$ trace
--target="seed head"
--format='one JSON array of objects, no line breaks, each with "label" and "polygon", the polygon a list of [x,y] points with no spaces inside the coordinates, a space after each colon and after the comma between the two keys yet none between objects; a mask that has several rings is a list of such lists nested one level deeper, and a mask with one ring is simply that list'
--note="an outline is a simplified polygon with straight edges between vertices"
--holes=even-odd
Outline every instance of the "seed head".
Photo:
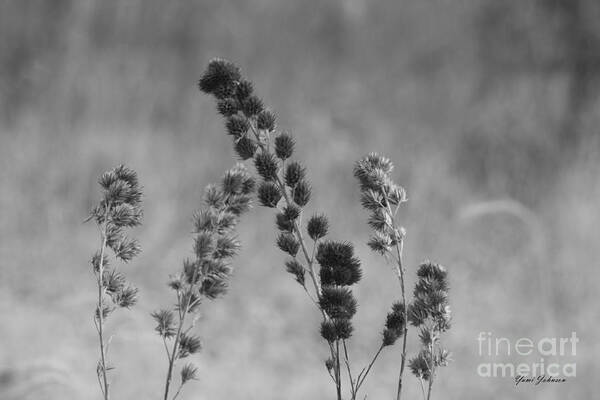
[{"label": "seed head", "polygon": [[235,151],[242,160],[246,160],[254,157],[258,146],[254,141],[246,136],[242,136],[235,142],[234,147]]},{"label": "seed head", "polygon": [[356,312],[357,308],[357,303],[350,290],[343,287],[330,286],[324,285],[322,289],[321,297],[319,301],[320,306],[332,319],[351,319]]},{"label": "seed head", "polygon": [[243,117],[239,115],[232,115],[231,117],[227,118],[226,123],[226,127],[228,134],[236,138],[240,138],[247,133],[250,127],[249,122]]},{"label": "seed head", "polygon": [[251,117],[255,116],[261,112],[264,108],[263,103],[261,99],[254,95],[251,95],[242,101],[242,109],[244,113],[247,117]]},{"label": "seed head", "polygon": [[265,181],[267,182],[261,182],[258,189],[258,198],[260,203],[264,206],[274,208],[276,207],[282,196],[277,185],[272,182]]},{"label": "seed head", "polygon": [[319,214],[317,215],[313,215],[308,222],[307,226],[307,230],[310,237],[315,241],[327,235],[329,226],[327,218],[324,214]]},{"label": "seed head", "polygon": [[284,132],[278,135],[275,139],[275,150],[277,157],[283,160],[287,159],[292,156],[294,150],[295,142],[293,138],[290,134]]},{"label": "seed head", "polygon": [[226,98],[217,102],[217,106],[218,112],[225,117],[230,117],[236,114],[239,110],[239,103],[235,99],[231,98]]},{"label": "seed head", "polygon": [[192,380],[197,380],[198,378],[198,369],[192,363],[188,363],[182,368],[180,373],[181,377],[181,385],[183,385],[189,381]]},{"label": "seed head", "polygon": [[184,358],[190,355],[198,352],[201,348],[201,342],[200,338],[196,336],[183,333],[180,337],[179,350],[179,358]]},{"label": "seed head", "polygon": [[257,129],[262,130],[273,131],[275,128],[275,124],[276,118],[273,112],[269,110],[263,110],[258,114],[257,119]]},{"label": "seed head", "polygon": [[305,178],[305,168],[298,162],[294,161],[289,164],[288,165],[285,172],[285,182],[288,187],[293,187]]},{"label": "seed head", "polygon": [[305,180],[301,180],[295,185],[293,192],[293,200],[298,206],[303,207],[307,205],[310,200],[311,196],[312,190],[309,184]]},{"label": "seed head", "polygon": [[220,59],[212,59],[209,63],[207,68],[200,79],[198,84],[201,91],[210,94],[214,94],[218,91],[222,91],[224,87],[233,87],[237,81],[241,78],[240,70],[236,65],[228,61]]},{"label": "seed head", "polygon": [[290,260],[285,263],[286,269],[286,271],[293,275],[298,283],[303,286],[305,285],[305,272],[304,268],[297,260],[293,259],[291,260]]},{"label": "seed head", "polygon": [[261,152],[256,155],[254,160],[255,162],[255,166],[258,173],[261,177],[267,181],[271,181],[276,179],[278,170],[277,160],[275,158],[271,153]]},{"label": "seed head", "polygon": [[293,234],[284,232],[280,234],[277,240],[277,246],[283,251],[287,253],[293,257],[295,257],[300,247],[300,244]]}]

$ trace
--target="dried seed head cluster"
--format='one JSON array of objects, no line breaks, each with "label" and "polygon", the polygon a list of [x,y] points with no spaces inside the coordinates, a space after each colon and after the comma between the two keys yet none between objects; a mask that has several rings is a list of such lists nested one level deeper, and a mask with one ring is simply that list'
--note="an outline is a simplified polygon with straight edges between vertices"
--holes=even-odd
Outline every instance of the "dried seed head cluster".
[{"label": "dried seed head cluster", "polygon": [[[100,359],[97,370],[98,378],[103,396],[108,399],[109,393],[107,354],[104,332],[105,319],[118,307],[123,308],[129,308],[135,305],[137,301],[138,289],[128,283],[124,275],[117,270],[116,266],[111,266],[107,249],[111,248],[115,258],[125,263],[129,262],[140,253],[140,247],[137,241],[126,236],[126,230],[141,224],[142,216],[142,193],[136,172],[122,165],[100,175],[99,182],[102,189],[102,197],[99,203],[91,212],[88,220],[94,220],[99,228],[102,242],[99,250],[92,256],[91,263],[98,284],[98,296],[94,322],[99,335],[100,347]],[[109,303],[106,298],[110,299]]]},{"label": "dried seed head cluster", "polygon": [[406,201],[406,193],[403,187],[394,183],[390,175],[393,169],[393,164],[389,159],[375,153],[371,153],[355,163],[354,174],[360,183],[361,191],[361,202],[364,208],[371,212],[368,223],[375,232],[367,244],[372,250],[385,255],[391,251],[395,245],[401,241],[404,235],[404,228],[396,227],[392,222],[401,204]]},{"label": "dried seed head cluster", "polygon": [[440,343],[441,333],[445,332],[450,328],[451,312],[448,303],[448,290],[447,271],[443,266],[428,262],[420,265],[417,271],[418,279],[414,291],[414,299],[409,308],[408,317],[411,324],[419,329],[419,337],[421,344],[421,349],[417,356],[410,360],[409,365],[413,374],[422,379],[427,380],[434,378],[437,367],[447,365],[450,353]]},{"label": "dried seed head cluster", "polygon": [[[152,315],[157,324],[155,329],[165,342],[169,364],[165,389],[165,398],[167,398],[174,365],[178,360],[198,352],[201,348],[201,339],[190,332],[196,317],[192,315],[193,321],[188,321],[189,327],[184,329],[188,315],[197,313],[202,299],[214,299],[225,293],[232,272],[231,261],[238,252],[240,244],[236,237],[236,227],[240,217],[250,209],[252,196],[255,190],[255,181],[242,164],[238,164],[225,173],[219,185],[207,185],[204,196],[204,207],[194,215],[194,242],[193,246],[194,258],[184,260],[181,273],[171,278],[168,285],[176,294],[177,302],[174,308],[156,311]],[[180,371],[180,388],[187,382],[196,378],[197,369],[191,364],[186,364]],[[209,87],[214,87],[216,76],[204,82]],[[168,350],[167,341],[172,341],[172,350]],[[224,72],[217,68],[215,74]]]},{"label": "dried seed head cluster", "polygon": [[[234,150],[242,160],[253,158],[255,169],[261,180],[258,186],[258,199],[261,205],[278,210],[275,221],[279,234],[276,240],[277,247],[291,257],[285,264],[285,268],[304,289],[318,307],[323,316],[321,335],[329,342],[332,359],[336,359],[333,378],[339,390],[340,383],[339,343],[351,336],[353,328],[350,320],[356,312],[357,304],[350,287],[361,279],[362,273],[359,260],[354,256],[354,248],[350,243],[325,240],[330,226],[325,215],[320,214],[310,217],[305,229],[302,224],[303,211],[312,198],[312,188],[306,176],[306,169],[300,162],[293,160],[296,141],[290,133],[278,131],[276,125],[276,117],[254,93],[253,85],[241,75],[239,68],[230,62],[220,59],[213,59],[199,81],[199,89],[216,97],[218,111],[225,119],[226,132],[233,138]],[[313,242],[313,251],[309,252],[304,236],[306,232]]]}]

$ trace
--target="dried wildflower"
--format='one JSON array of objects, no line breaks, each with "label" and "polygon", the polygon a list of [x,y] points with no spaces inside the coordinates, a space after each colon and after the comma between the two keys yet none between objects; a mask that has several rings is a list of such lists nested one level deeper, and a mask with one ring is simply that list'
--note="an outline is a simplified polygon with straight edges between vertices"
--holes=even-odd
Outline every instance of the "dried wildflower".
[{"label": "dried wildflower", "polygon": [[251,117],[256,115],[263,111],[264,107],[261,99],[254,95],[249,95],[242,103],[242,110],[246,116]]},{"label": "dried wildflower", "polygon": [[[287,160],[294,154],[295,140],[290,133],[275,134],[275,114],[264,107],[263,101],[255,95],[252,84],[236,73],[240,71],[236,69],[230,74],[225,73],[220,85],[228,88],[232,80],[235,87],[235,94],[231,96],[232,101],[225,104],[220,97],[225,91],[217,93],[209,87],[205,92],[213,94],[219,102],[219,112],[227,118],[227,132],[234,136],[235,150],[242,159],[248,159],[253,155],[257,173],[262,179],[258,188],[258,201],[265,207],[276,208],[282,203],[276,215],[276,225],[280,233],[276,242],[279,248],[294,258],[285,263],[286,269],[303,288],[319,309],[323,317],[321,328],[322,335],[329,343],[331,356],[325,365],[336,385],[337,397],[341,400],[341,358],[347,357],[346,344],[352,333],[351,317],[356,313],[357,303],[349,287],[361,279],[362,273],[359,260],[354,256],[353,247],[347,243],[323,241],[329,230],[327,218],[323,215],[312,216],[305,227],[313,243],[312,255],[304,238],[301,215],[302,209],[311,201],[312,190],[302,163]],[[363,370],[357,380],[350,379],[352,400],[356,400],[359,389],[381,351],[382,345],[369,366]],[[210,64],[202,80],[212,76]],[[230,66],[226,65],[221,68],[230,72]],[[238,104],[240,109],[233,113]],[[306,281],[312,284],[307,287]],[[233,74],[235,79],[230,79]]]},{"label": "dried wildflower", "polygon": [[218,112],[225,117],[230,117],[236,114],[240,109],[240,105],[235,99],[231,98],[226,98],[217,102],[217,106]]},{"label": "dried wildflower", "polygon": [[410,359],[409,363],[409,367],[414,375],[426,381],[430,379],[431,375],[431,371],[429,365],[429,361],[430,357],[427,351],[423,350],[414,358]]},{"label": "dried wildflower", "polygon": [[277,185],[271,182],[263,182],[259,185],[258,192],[258,198],[260,202],[263,206],[275,208],[281,199],[282,195]]},{"label": "dried wildflower", "polygon": [[303,207],[307,205],[310,200],[312,191],[310,186],[307,181],[301,180],[295,185],[293,192],[293,200],[298,206]]},{"label": "dried wildflower", "polygon": [[296,186],[300,181],[304,180],[306,173],[305,168],[298,162],[293,161],[288,165],[285,172],[285,182],[287,186],[291,188]]},{"label": "dried wildflower", "polygon": [[255,157],[254,161],[256,169],[258,173],[264,180],[269,181],[275,180],[277,175],[278,167],[277,161],[273,155],[270,153],[259,152]]},{"label": "dried wildflower", "polygon": [[296,239],[294,235],[290,233],[281,233],[277,240],[277,246],[283,251],[287,253],[293,257],[295,257],[300,247],[300,243]]},{"label": "dried wildflower", "polygon": [[263,110],[258,114],[257,119],[257,129],[262,130],[273,131],[275,128],[275,124],[276,118],[274,114],[268,110]]},{"label": "dried wildflower", "polygon": [[[177,361],[199,351],[201,346],[200,338],[190,333],[194,325],[198,309],[204,299],[214,300],[226,292],[232,271],[231,260],[239,251],[240,244],[235,235],[235,229],[241,215],[249,209],[251,196],[256,185],[254,179],[242,164],[238,164],[224,174],[219,185],[208,185],[205,191],[204,202],[205,206],[194,215],[195,234],[193,247],[195,258],[191,260],[187,259],[183,261],[183,270],[176,276],[170,278],[169,287],[176,292],[177,305],[171,310],[161,310],[151,314],[157,323],[155,330],[163,338],[168,360],[168,366],[165,385],[164,399],[168,400],[173,372]],[[197,369],[193,365],[187,364],[181,370],[181,383],[177,391],[178,394],[185,383],[196,378]]]},{"label": "dried wildflower", "polygon": [[198,369],[192,363],[188,363],[182,368],[180,373],[181,379],[181,386],[182,386],[186,383],[191,380],[197,380],[198,378]]},{"label": "dried wildflower", "polygon": [[287,272],[288,272],[293,275],[298,283],[303,286],[305,285],[305,269],[297,260],[293,259],[291,260],[286,262],[285,264]]},{"label": "dried wildflower", "polygon": [[242,160],[246,160],[254,157],[258,147],[255,142],[245,136],[243,136],[236,142],[234,147],[236,152]]},{"label": "dried wildflower", "polygon": [[[108,366],[107,345],[105,341],[105,321],[116,308],[130,308],[136,304],[137,300],[138,289],[128,284],[125,276],[114,267],[110,267],[109,263],[108,248],[113,251],[115,258],[125,263],[129,262],[142,251],[139,245],[135,239],[128,238],[125,234],[125,230],[140,225],[143,215],[141,202],[142,194],[137,174],[132,170],[122,165],[100,175],[98,182],[102,189],[102,197],[99,203],[91,212],[88,220],[94,219],[100,230],[102,243],[100,248],[93,256],[91,262],[98,286],[98,294],[94,321],[98,333],[100,352],[100,357],[97,370],[101,391],[105,400],[109,398],[110,385],[108,379],[108,372],[112,367]],[[108,304],[109,298],[112,305]]]},{"label": "dried wildflower", "polygon": [[327,218],[324,214],[320,214],[314,215],[309,219],[307,226],[307,231],[310,237],[315,241],[321,239],[327,235],[329,226]]},{"label": "dried wildflower", "polygon": [[215,94],[224,88],[233,87],[236,81],[240,80],[240,73],[239,68],[232,63],[221,59],[214,59],[210,61],[208,66],[199,81],[199,87],[203,92],[208,93]]},{"label": "dried wildflower", "polygon": [[276,137],[274,141],[275,145],[275,152],[278,158],[282,160],[285,160],[291,157],[293,154],[295,143],[293,137],[289,134],[284,132],[280,134]]},{"label": "dried wildflower", "polygon": [[226,128],[229,135],[239,138],[243,136],[250,129],[250,125],[244,117],[237,115],[233,115],[226,120]]}]

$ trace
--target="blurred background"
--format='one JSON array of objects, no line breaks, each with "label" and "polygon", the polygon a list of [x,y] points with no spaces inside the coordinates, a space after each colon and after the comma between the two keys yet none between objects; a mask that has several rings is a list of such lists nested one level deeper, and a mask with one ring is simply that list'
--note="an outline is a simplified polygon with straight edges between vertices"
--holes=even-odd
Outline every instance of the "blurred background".
[{"label": "blurred background", "polygon": [[[405,255],[411,287],[418,262],[429,259],[446,265],[451,275],[454,325],[444,340],[453,353],[453,363],[441,371],[433,389],[435,399],[589,399],[597,386],[600,316],[597,305],[600,177],[599,93],[600,89],[600,3],[593,0],[481,0],[437,1],[379,0],[281,1],[1,0],[0,5],[0,376],[1,399],[100,399],[95,373],[97,340],[92,321],[95,287],[88,260],[99,244],[96,227],[82,222],[99,197],[97,176],[121,162],[137,170],[145,190],[145,224],[136,230],[144,252],[123,270],[141,290],[140,304],[132,311],[114,313],[107,326],[115,334],[111,345],[114,398],[160,398],[166,363],[150,312],[173,302],[165,281],[191,253],[191,215],[200,205],[204,185],[217,180],[233,162],[234,153],[212,100],[197,90],[196,82],[209,59],[220,55],[239,64],[265,100],[278,114],[279,126],[297,135],[298,158],[306,162],[315,193],[308,210],[329,213],[334,238],[354,241],[366,275],[356,291],[360,306],[350,352],[356,368],[366,364],[377,347],[387,308],[400,294],[390,266],[366,247],[369,232],[352,171],[353,162],[369,151],[380,151],[396,162],[395,177],[408,191],[409,201],[400,214],[407,233]],[[241,224],[242,249],[228,296],[205,306],[198,327],[205,350],[195,358],[202,374],[199,382],[185,386],[184,399],[333,399],[334,389],[322,363],[328,352],[318,333],[319,315],[283,267],[284,255],[274,247],[273,211],[257,207]],[[478,355],[479,331],[512,339],[569,336],[574,330],[580,339],[576,357],[557,360],[577,362],[577,376],[562,384],[515,387],[511,378],[482,378],[476,374],[480,362],[539,362],[539,358],[496,357],[492,360]],[[400,347],[385,351],[365,386],[370,399],[392,398],[396,384]],[[420,398],[417,379],[407,378],[407,398]]]}]

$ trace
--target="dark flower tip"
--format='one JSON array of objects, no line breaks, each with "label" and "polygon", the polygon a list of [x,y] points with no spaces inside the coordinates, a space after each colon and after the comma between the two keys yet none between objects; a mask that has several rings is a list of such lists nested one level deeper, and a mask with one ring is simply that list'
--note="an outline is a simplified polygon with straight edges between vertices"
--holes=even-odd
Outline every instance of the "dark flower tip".
[{"label": "dark flower tip", "polygon": [[357,302],[349,289],[341,287],[331,286],[323,286],[321,296],[319,303],[320,307],[326,312],[328,316],[334,319],[351,319],[356,312],[357,308]]},{"label": "dark flower tip", "polygon": [[327,218],[324,214],[320,214],[316,215],[313,215],[308,222],[307,226],[307,230],[309,235],[313,240],[317,240],[322,238],[327,235],[328,231],[329,225]]},{"label": "dark flower tip", "polygon": [[258,114],[257,119],[257,128],[261,130],[273,131],[275,128],[275,124],[276,118],[274,113],[269,110],[263,110]]},{"label": "dark flower tip", "polygon": [[277,246],[283,251],[287,253],[293,257],[295,257],[300,247],[300,244],[293,234],[289,233],[281,233],[277,240]]},{"label": "dark flower tip", "polygon": [[202,75],[198,83],[200,90],[209,94],[215,94],[227,87],[233,88],[236,82],[240,80],[241,76],[239,68],[234,64],[225,60],[216,58],[210,61],[205,71]]},{"label": "dark flower tip", "polygon": [[261,152],[256,155],[254,161],[256,169],[259,175],[264,179],[268,181],[276,180],[278,170],[278,166],[277,161],[274,156],[270,153],[265,152]]},{"label": "dark flower tip", "polygon": [[303,207],[307,205],[311,198],[312,190],[307,181],[301,180],[296,185],[293,190],[293,200],[298,206]]},{"label": "dark flower tip", "polygon": [[282,196],[280,191],[276,184],[266,181],[268,182],[261,182],[258,189],[258,198],[260,203],[264,206],[274,208],[276,207]]},{"label": "dark flower tip", "polygon": [[275,150],[277,157],[283,160],[287,159],[292,156],[294,150],[295,142],[293,138],[290,134],[284,132],[278,135],[275,139]]},{"label": "dark flower tip", "polygon": [[305,178],[306,171],[304,167],[298,162],[294,161],[289,164],[288,165],[285,172],[285,182],[288,187],[293,187]]}]

